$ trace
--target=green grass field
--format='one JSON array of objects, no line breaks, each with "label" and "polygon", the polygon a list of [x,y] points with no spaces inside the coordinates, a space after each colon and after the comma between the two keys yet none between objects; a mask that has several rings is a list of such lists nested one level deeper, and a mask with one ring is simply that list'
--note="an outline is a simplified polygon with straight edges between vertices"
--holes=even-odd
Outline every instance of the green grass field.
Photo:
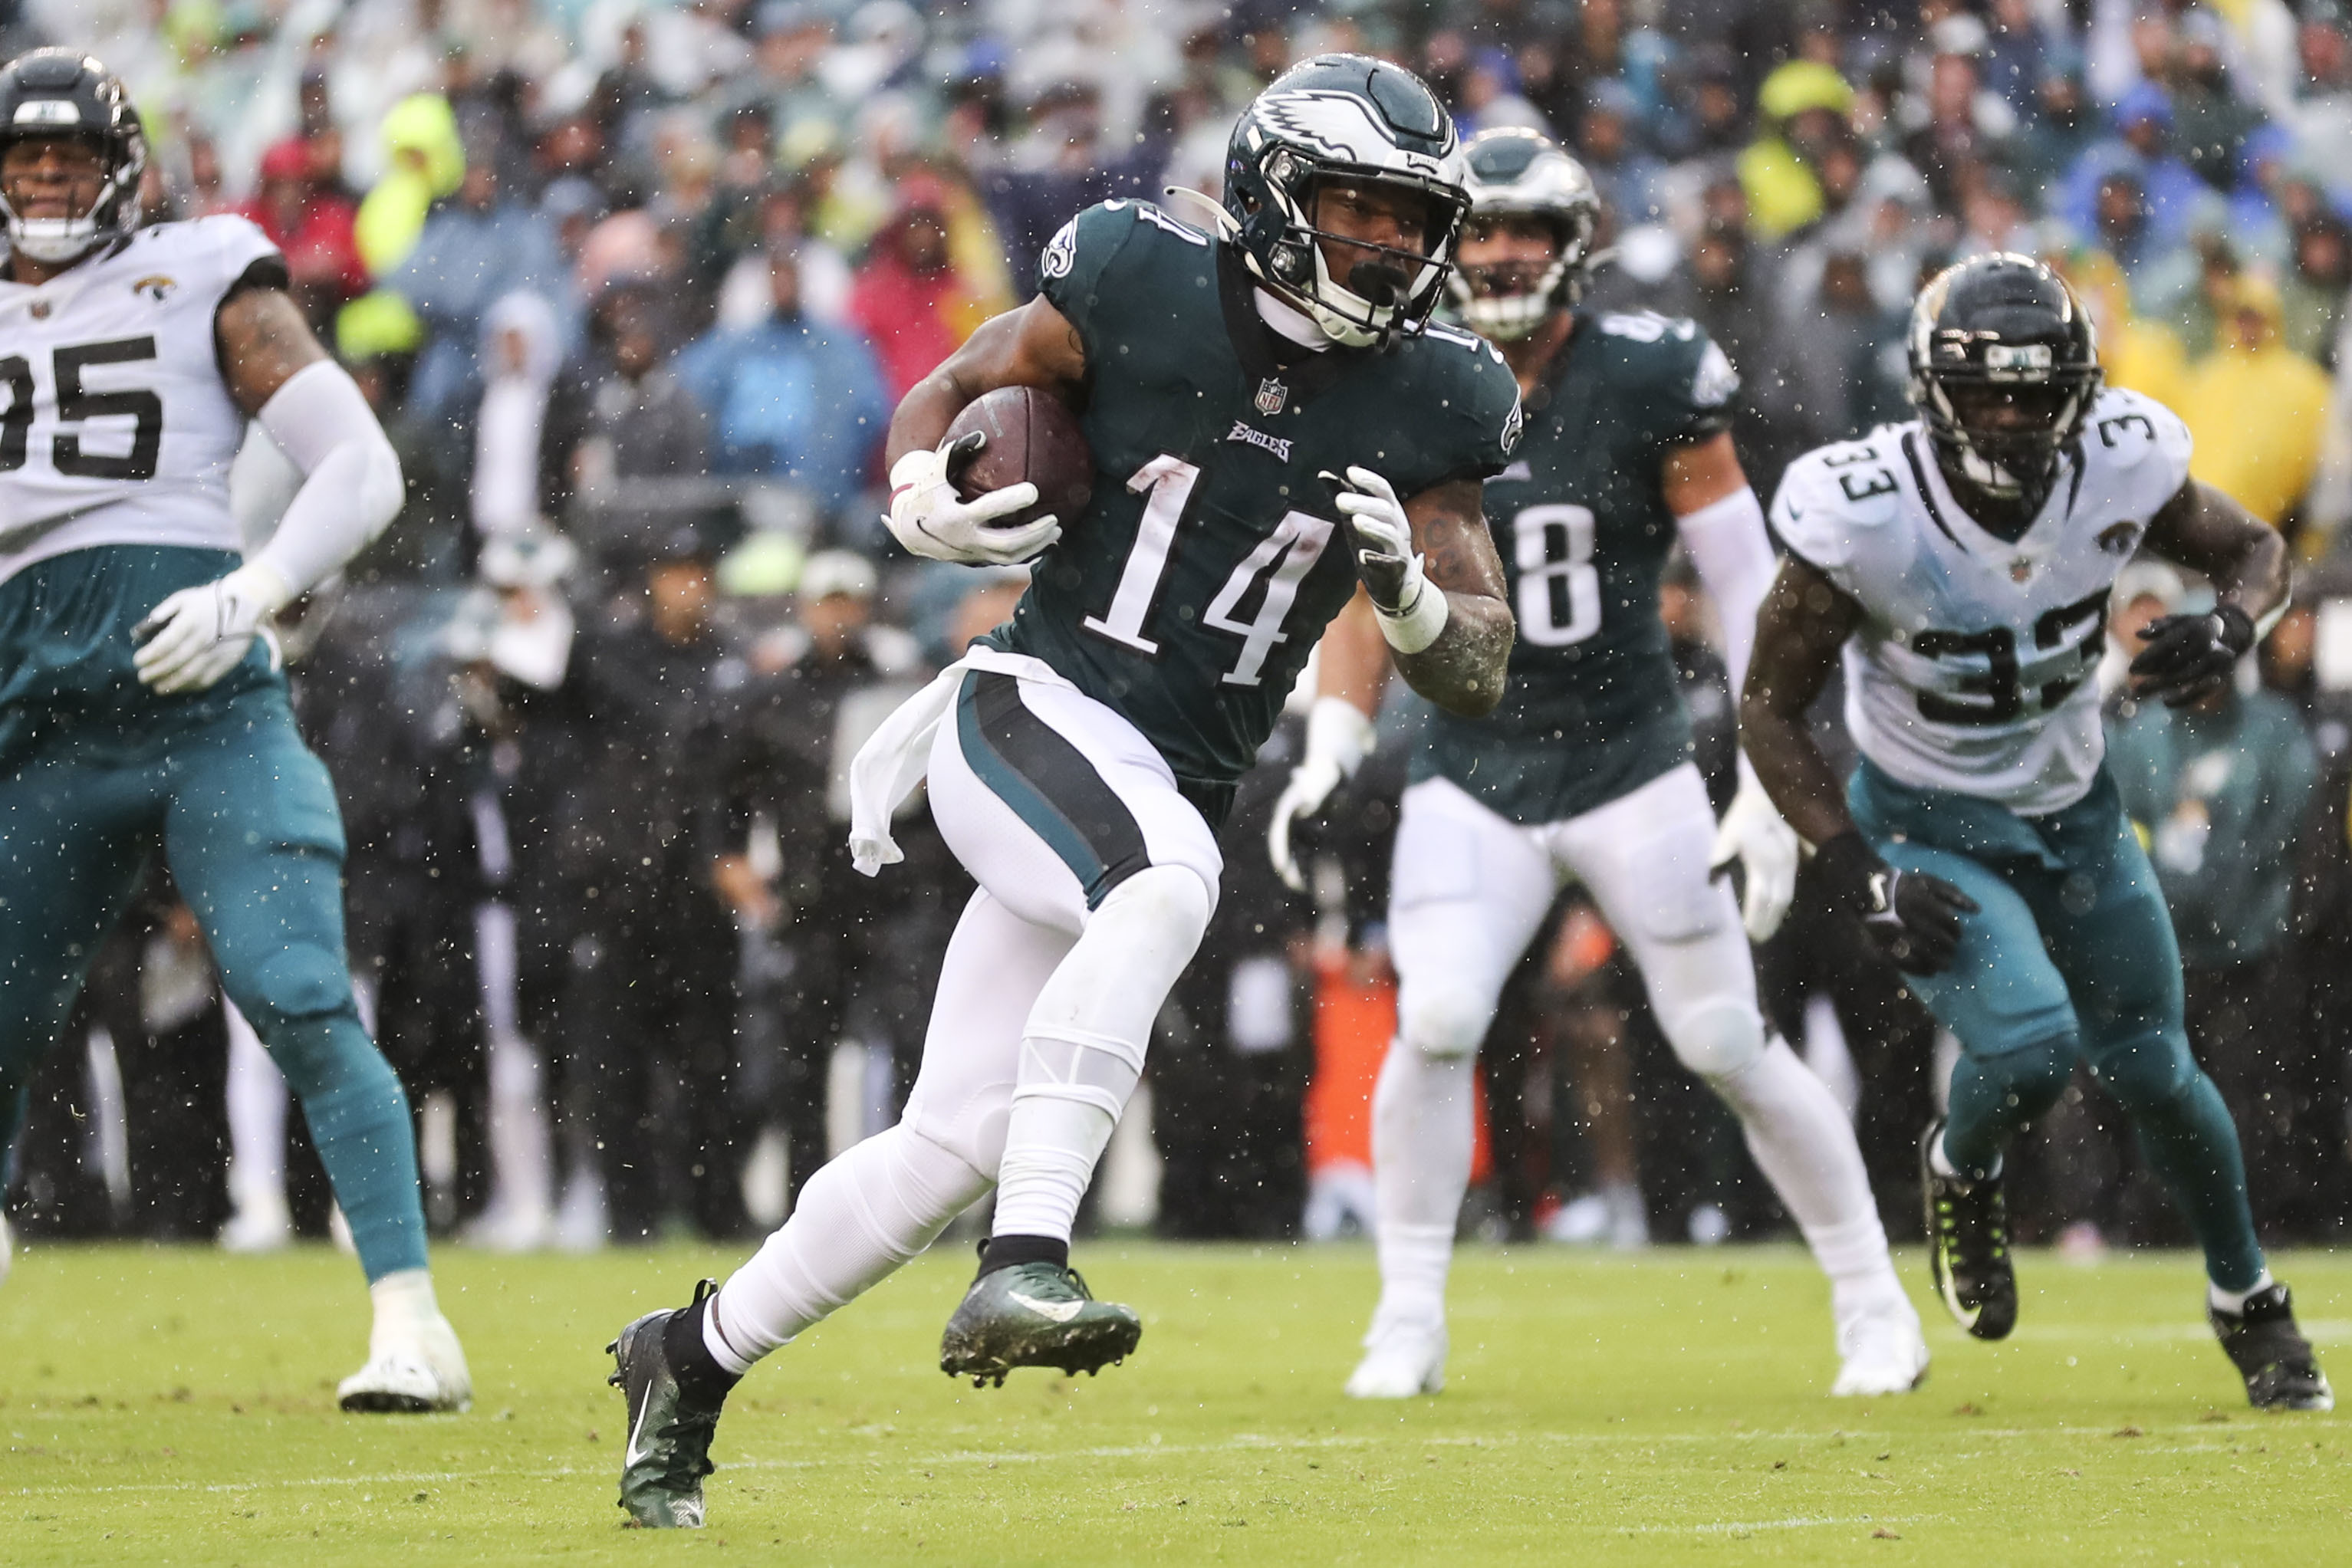
[{"label": "green grass field", "polygon": [[[1094,1380],[1020,1374],[1001,1392],[952,1384],[934,1369],[938,1331],[969,1273],[966,1254],[929,1257],[760,1368],[732,1399],[716,1448],[708,1530],[661,1538],[619,1528],[612,1474],[625,1437],[602,1347],[615,1327],[732,1260],[692,1250],[514,1260],[443,1250],[443,1300],[467,1341],[478,1394],[467,1416],[348,1418],[332,1408],[332,1381],[360,1360],[364,1325],[352,1263],[320,1249],[256,1260],[193,1250],[40,1248],[23,1257],[0,1301],[0,1563],[663,1563],[691,1555],[814,1563],[1173,1563],[1784,1562],[2322,1563],[2352,1560],[2352,1427],[2344,1416],[2255,1416],[2198,1315],[2196,1265],[2178,1254],[2074,1267],[2040,1254],[2024,1260],[2021,1327],[2000,1347],[1969,1343],[1935,1312],[1931,1381],[1909,1398],[1832,1403],[1825,1287],[1794,1248],[1664,1250],[1632,1260],[1543,1250],[1467,1249],[1456,1269],[1450,1387],[1440,1399],[1369,1407],[1339,1396],[1375,1283],[1368,1249],[1175,1248],[1112,1240],[1083,1245],[1079,1260],[1103,1292],[1139,1305],[1148,1325],[1139,1356]],[[2352,1257],[2305,1253],[2278,1260],[2314,1338],[2352,1374]]]}]

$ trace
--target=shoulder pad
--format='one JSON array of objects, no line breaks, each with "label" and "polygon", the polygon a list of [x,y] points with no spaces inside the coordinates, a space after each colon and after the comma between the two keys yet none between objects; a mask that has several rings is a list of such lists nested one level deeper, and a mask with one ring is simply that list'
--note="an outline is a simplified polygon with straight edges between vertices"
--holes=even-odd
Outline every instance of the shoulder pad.
[{"label": "shoulder pad", "polygon": [[2144,393],[2113,387],[2102,392],[2086,421],[2083,438],[2085,452],[2100,462],[2123,469],[2134,468],[2152,455],[2170,457],[2185,476],[2192,440],[2180,417]]},{"label": "shoulder pad", "polygon": [[1857,531],[1882,528],[1895,519],[1900,504],[1901,489],[1895,468],[1902,461],[1895,427],[1882,427],[1868,440],[1841,443],[1810,452],[1789,465],[1775,496],[1770,515],[1773,530],[1790,550],[1820,569],[1833,569],[1848,562]]},{"label": "shoulder pad", "polygon": [[233,214],[216,214],[194,219],[157,225],[138,232],[131,255],[163,270],[170,283],[218,295],[240,279],[257,263],[274,263],[282,272],[283,257],[261,229],[248,219]]},{"label": "shoulder pad", "polygon": [[1129,202],[1123,198],[1103,204],[1108,209],[1131,208],[1137,220],[1163,231],[1191,245],[1206,248],[1212,242],[1210,236],[1204,232],[1176,218],[1165,209],[1148,202]]}]

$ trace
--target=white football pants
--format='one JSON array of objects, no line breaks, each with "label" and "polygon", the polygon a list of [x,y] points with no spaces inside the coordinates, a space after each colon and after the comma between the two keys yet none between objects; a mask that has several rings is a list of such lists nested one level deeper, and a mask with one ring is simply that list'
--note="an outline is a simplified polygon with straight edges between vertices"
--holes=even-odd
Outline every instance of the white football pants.
[{"label": "white football pants", "polygon": [[1455,1227],[1470,1171],[1474,1136],[1474,1061],[1509,977],[1567,881],[1581,881],[1639,967],[1659,1027],[1684,1064],[1706,1081],[1741,1118],[1751,1153],[1793,1216],[1844,1303],[1895,1286],[1884,1235],[1852,1128],[1829,1092],[1778,1038],[1767,1040],[1749,951],[1730,885],[1708,873],[1715,820],[1697,768],[1687,762],[1594,810],[1565,821],[1530,827],[1511,822],[1447,779],[1424,780],[1405,792],[1394,853],[1388,938],[1400,980],[1398,1030],[1375,1087],[1373,1133],[1382,1294],[1380,1322],[1440,1320]]},{"label": "white football pants", "polygon": [[899,1124],[848,1150],[812,1176],[788,1222],[725,1284],[706,1318],[706,1342],[722,1365],[738,1372],[848,1301],[927,1247],[955,1216],[996,1186],[995,1233],[1066,1239],[1093,1170],[1140,1074],[1151,1022],[1207,927],[1222,868],[1213,833],[1158,753],[1126,719],[1064,684],[977,669],[968,673],[932,747],[928,777],[932,813],[949,844],[981,885],[961,919],[943,964],[918,1079]]}]

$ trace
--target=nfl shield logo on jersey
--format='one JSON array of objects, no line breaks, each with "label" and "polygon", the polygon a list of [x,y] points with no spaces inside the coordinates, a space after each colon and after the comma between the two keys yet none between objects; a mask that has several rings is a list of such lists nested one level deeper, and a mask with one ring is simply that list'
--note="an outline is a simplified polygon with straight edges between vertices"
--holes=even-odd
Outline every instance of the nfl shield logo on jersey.
[{"label": "nfl shield logo on jersey", "polygon": [[1281,412],[1286,401],[1287,386],[1278,378],[1267,377],[1263,380],[1255,398],[1255,405],[1261,413],[1271,415]]}]

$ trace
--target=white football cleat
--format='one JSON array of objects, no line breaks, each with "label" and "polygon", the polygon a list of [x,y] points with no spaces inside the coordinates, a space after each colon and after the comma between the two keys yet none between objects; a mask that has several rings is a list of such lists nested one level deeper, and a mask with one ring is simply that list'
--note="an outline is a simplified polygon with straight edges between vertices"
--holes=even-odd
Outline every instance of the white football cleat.
[{"label": "white football cleat", "polygon": [[1837,1340],[1843,1364],[1831,1392],[1835,1397],[1861,1397],[1907,1393],[1916,1389],[1926,1379],[1930,1359],[1917,1315],[1907,1298],[1900,1294],[1874,1301],[1844,1316],[1838,1324]]},{"label": "white football cleat", "polygon": [[1367,1353],[1346,1384],[1344,1392],[1349,1397],[1360,1399],[1405,1399],[1441,1392],[1444,1385],[1444,1369],[1448,1349],[1447,1333],[1442,1322],[1381,1322],[1378,1318],[1363,1342]]},{"label": "white football cleat", "polygon": [[345,1412],[415,1414],[466,1411],[470,1406],[472,1391],[469,1374],[460,1343],[446,1318],[437,1315],[399,1334],[383,1336],[387,1343],[372,1343],[369,1362],[338,1385],[338,1404]]}]

